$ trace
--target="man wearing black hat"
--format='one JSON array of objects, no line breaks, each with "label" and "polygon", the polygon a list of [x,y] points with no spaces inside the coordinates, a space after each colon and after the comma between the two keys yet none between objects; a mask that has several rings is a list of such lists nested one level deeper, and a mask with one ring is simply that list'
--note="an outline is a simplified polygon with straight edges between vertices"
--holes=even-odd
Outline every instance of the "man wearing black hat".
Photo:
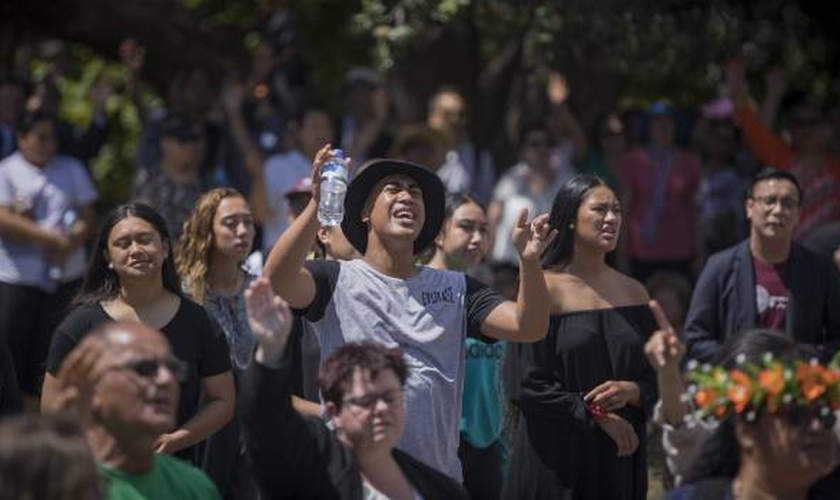
[{"label": "man wearing black hat", "polygon": [[371,340],[404,350],[411,374],[405,385],[406,429],[397,447],[460,481],[460,463],[457,456],[461,397],[465,357],[465,332],[470,326],[486,336],[516,342],[536,341],[544,337],[548,324],[548,296],[538,257],[553,238],[544,215],[527,224],[525,211],[511,234],[520,257],[520,288],[517,302],[507,301],[484,285],[460,273],[436,270],[415,264],[415,256],[433,242],[442,225],[444,214],[444,188],[436,174],[418,165],[396,160],[374,160],[365,164],[348,187],[342,230],[363,258],[347,262],[305,261],[305,256],[318,229],[317,214],[320,168],[330,156],[329,146],[318,152],[313,167],[313,199],[293,225],[283,234],[269,256],[264,272],[277,292],[293,307],[301,310],[319,336],[323,358],[345,342]]}]

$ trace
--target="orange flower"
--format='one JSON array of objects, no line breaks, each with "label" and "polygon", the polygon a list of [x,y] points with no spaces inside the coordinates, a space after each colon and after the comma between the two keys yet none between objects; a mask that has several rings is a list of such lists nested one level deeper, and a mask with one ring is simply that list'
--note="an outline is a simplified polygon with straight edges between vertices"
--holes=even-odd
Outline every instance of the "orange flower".
[{"label": "orange flower", "polygon": [[772,412],[776,411],[780,399],[780,395],[784,389],[785,384],[784,375],[784,370],[782,366],[777,363],[765,369],[760,371],[758,375],[758,384],[767,394],[766,402],[768,410]]},{"label": "orange flower", "polygon": [[811,402],[820,397],[826,391],[827,387],[823,377],[825,369],[822,365],[812,365],[803,363],[798,366],[796,370],[796,377],[806,401]]},{"label": "orange flower", "polygon": [[733,403],[736,412],[741,413],[749,402],[753,391],[753,387],[752,382],[747,374],[739,370],[733,370],[730,375],[731,383],[728,389],[727,393],[729,400]]},{"label": "orange flower", "polygon": [[694,397],[695,404],[700,408],[704,408],[714,402],[718,397],[718,393],[715,389],[705,388],[699,390]]},{"label": "orange flower", "polygon": [[840,371],[833,369],[825,369],[822,374],[822,378],[824,383],[828,385],[832,385],[837,384],[840,380]]},{"label": "orange flower", "polygon": [[780,394],[784,388],[785,382],[783,369],[781,365],[775,365],[759,372],[758,379],[758,383],[761,388],[774,398]]}]

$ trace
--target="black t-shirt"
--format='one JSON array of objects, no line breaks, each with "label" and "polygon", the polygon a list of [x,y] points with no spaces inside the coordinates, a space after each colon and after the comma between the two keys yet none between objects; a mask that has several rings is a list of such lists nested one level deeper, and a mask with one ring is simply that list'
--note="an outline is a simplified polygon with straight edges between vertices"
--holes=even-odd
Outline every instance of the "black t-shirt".
[{"label": "black t-shirt", "polygon": [[[201,392],[201,379],[230,371],[229,350],[223,331],[216,321],[211,318],[201,306],[185,298],[181,298],[179,308],[170,322],[161,329],[170,344],[173,354],[187,365],[187,372],[181,387],[177,421],[177,425],[182,425],[198,411]],[[59,326],[54,334],[47,359],[47,372],[56,377],[63,360],[90,331],[103,324],[113,320],[99,304],[79,306],[72,311]]]}]

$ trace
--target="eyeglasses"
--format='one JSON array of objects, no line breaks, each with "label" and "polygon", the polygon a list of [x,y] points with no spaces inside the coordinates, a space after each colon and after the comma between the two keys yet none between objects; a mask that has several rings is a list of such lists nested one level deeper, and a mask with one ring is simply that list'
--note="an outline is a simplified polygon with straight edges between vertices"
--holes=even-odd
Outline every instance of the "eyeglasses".
[{"label": "eyeglasses", "polygon": [[153,379],[160,373],[160,369],[164,367],[169,370],[177,381],[181,382],[185,379],[187,372],[187,364],[173,356],[163,360],[153,359],[146,359],[130,362],[123,365],[111,367],[115,370],[129,370],[141,377],[149,379]]},{"label": "eyeglasses", "polygon": [[765,207],[769,209],[778,204],[784,209],[791,210],[799,206],[799,201],[797,198],[789,197],[781,197],[773,195],[766,196],[754,196],[750,198],[760,203]]},{"label": "eyeglasses", "polygon": [[392,390],[376,394],[369,394],[364,396],[344,398],[342,403],[370,410],[375,407],[376,403],[380,400],[391,406],[402,400],[402,389],[394,389]]},{"label": "eyeglasses", "polygon": [[824,429],[832,429],[836,422],[837,418],[834,412],[828,408],[808,407],[795,407],[780,413],[790,425],[796,427],[805,428],[809,427],[814,420],[818,418]]}]

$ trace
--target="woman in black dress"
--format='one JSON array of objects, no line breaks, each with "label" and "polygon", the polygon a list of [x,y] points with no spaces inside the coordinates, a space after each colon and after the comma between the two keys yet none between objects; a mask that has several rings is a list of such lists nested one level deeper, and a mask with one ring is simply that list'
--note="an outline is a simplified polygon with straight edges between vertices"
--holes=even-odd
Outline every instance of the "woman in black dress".
[{"label": "woman in black dress", "polygon": [[171,241],[163,218],[150,207],[140,204],[129,204],[116,207],[106,216],[95,244],[76,306],[59,326],[54,334],[48,357],[42,399],[42,409],[52,409],[60,387],[56,376],[63,360],[84,336],[101,324],[111,321],[138,321],[162,331],[171,345],[174,354],[187,364],[188,369],[181,387],[176,429],[159,437],[156,450],[161,453],[173,453],[196,464],[200,463],[194,447],[225,425],[234,416],[235,392],[226,339],[219,326],[202,307],[183,296],[179,279],[172,261]]},{"label": "woman in black dress", "polygon": [[645,449],[645,423],[657,398],[655,375],[646,360],[642,347],[656,324],[648,305],[649,298],[641,284],[609,267],[605,255],[615,249],[621,224],[621,207],[613,191],[599,178],[589,175],[579,175],[567,182],[555,196],[549,224],[560,233],[543,256],[544,275],[550,296],[552,313],[548,334],[541,342],[511,346],[517,381],[513,385],[513,397],[521,412],[520,424],[515,441],[510,476],[503,497],[517,499],[644,500],[648,491]]}]

